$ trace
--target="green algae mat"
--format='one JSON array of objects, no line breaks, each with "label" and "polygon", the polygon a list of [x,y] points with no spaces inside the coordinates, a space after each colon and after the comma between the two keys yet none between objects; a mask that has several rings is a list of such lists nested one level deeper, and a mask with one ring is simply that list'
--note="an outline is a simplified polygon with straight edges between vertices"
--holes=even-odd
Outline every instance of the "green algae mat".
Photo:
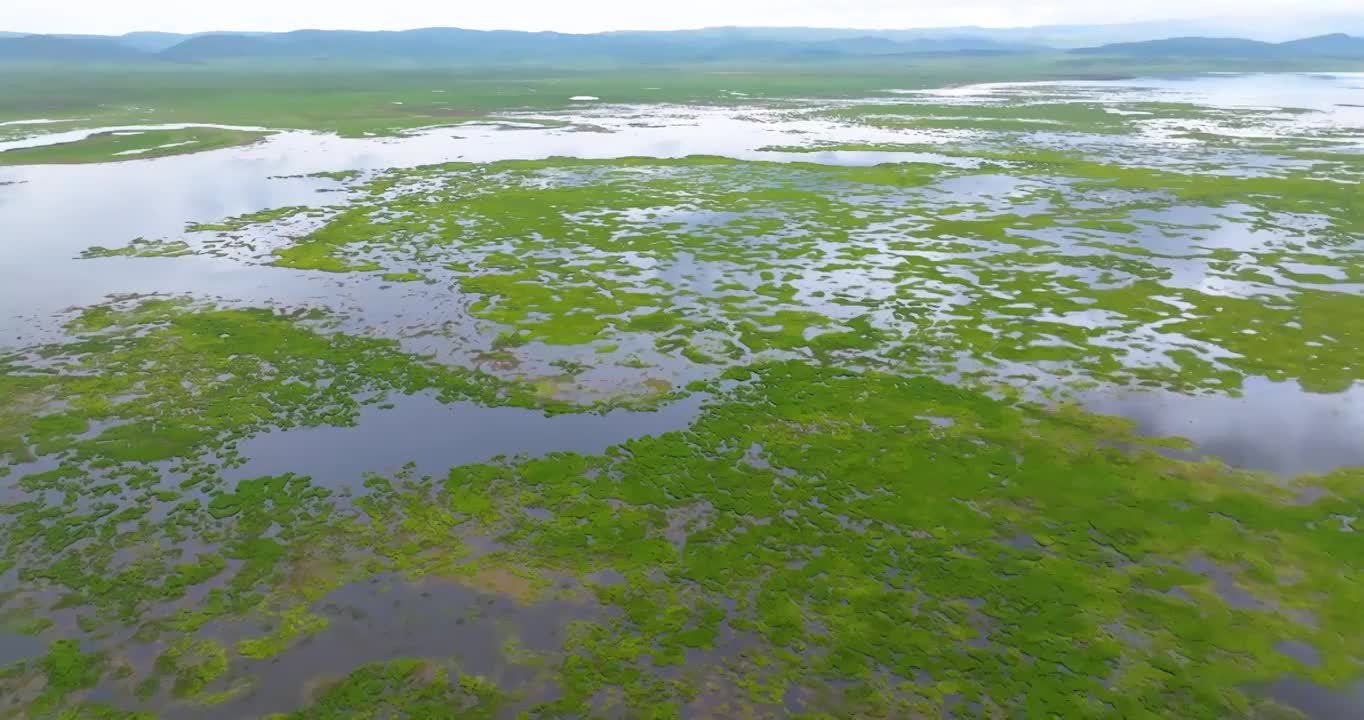
[{"label": "green algae mat", "polygon": [[[0,352],[0,718],[1304,718],[1314,711],[1274,691],[1288,678],[1333,699],[1364,678],[1364,462],[1350,444],[1308,469],[1269,473],[1181,437],[1153,436],[1137,419],[1095,413],[1094,393],[1152,393],[1177,412],[1276,386],[1303,404],[1357,396],[1364,373],[1364,161],[1338,124],[1300,125],[1322,111],[1242,112],[1123,96],[1114,102],[1041,95],[1025,103],[872,102],[783,111],[782,123],[831,123],[868,142],[806,137],[726,156],[509,159],[405,165],[266,179],[327,191],[234,214],[192,212],[180,231],[84,242],[63,267],[139,279],[178,271],[239,273],[276,294],[267,302],[145,287],[58,313],[46,337],[22,336]],[[482,424],[557,437],[508,455],[477,454]],[[377,461],[391,445],[414,449],[410,464]],[[1270,123],[1293,123],[1297,137],[1262,132]],[[619,427],[609,441],[572,428]],[[639,423],[669,417],[666,432]]]}]

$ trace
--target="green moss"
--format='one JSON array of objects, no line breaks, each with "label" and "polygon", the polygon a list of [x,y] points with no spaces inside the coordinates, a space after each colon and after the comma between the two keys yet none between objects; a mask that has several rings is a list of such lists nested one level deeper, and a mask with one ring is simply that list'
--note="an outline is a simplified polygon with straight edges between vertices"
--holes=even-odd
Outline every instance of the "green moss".
[{"label": "green moss", "polygon": [[158,675],[167,675],[174,678],[172,693],[177,698],[196,698],[203,695],[205,687],[226,673],[228,666],[228,658],[225,648],[211,641],[193,641],[188,638],[181,638],[157,658],[155,666]]},{"label": "green moss", "polygon": [[669,330],[676,326],[680,320],[676,315],[662,311],[631,317],[625,325],[626,329],[633,331],[662,332]]},{"label": "green moss", "polygon": [[421,718],[458,718],[462,720],[490,719],[498,717],[505,698],[492,684],[480,678],[464,676],[450,677],[445,669],[428,662],[417,660],[398,660],[386,663],[364,666],[325,689],[309,707],[286,715],[273,715],[274,720],[329,720],[343,718],[375,718],[394,717]]},{"label": "green moss", "polygon": [[94,687],[103,675],[107,664],[107,657],[102,653],[83,653],[79,643],[74,640],[57,640],[50,644],[47,654],[37,661],[46,683],[35,704],[40,711],[54,708],[70,694]]},{"label": "green moss", "polygon": [[276,222],[312,212],[311,208],[300,206],[289,206],[278,208],[268,209],[231,218],[213,224],[193,223],[186,227],[186,232],[237,232],[262,223]]},{"label": "green moss", "polygon": [[114,249],[94,246],[81,253],[81,259],[94,259],[108,257],[178,257],[195,254],[193,250],[189,244],[182,240],[171,241],[138,239],[123,247]]},{"label": "green moss", "polygon": [[300,606],[290,608],[279,615],[277,627],[268,635],[257,638],[252,638],[241,641],[237,647],[239,653],[246,657],[259,660],[273,657],[286,649],[301,638],[314,634],[327,626],[328,622],[326,618],[308,612],[307,607]]}]

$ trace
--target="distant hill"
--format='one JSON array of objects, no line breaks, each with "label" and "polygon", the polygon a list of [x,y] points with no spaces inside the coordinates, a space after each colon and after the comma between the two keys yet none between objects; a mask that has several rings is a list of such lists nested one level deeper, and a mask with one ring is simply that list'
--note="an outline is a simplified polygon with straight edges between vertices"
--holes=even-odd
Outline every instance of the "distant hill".
[{"label": "distant hill", "polygon": [[[1077,33],[1070,38],[1087,37],[1091,26],[1056,26],[1049,28],[996,30],[977,28],[894,30],[861,30],[810,28],[749,28],[731,27],[649,32],[639,31],[586,34],[429,28],[401,31],[301,30],[283,33],[212,32],[189,34],[140,32],[117,36],[63,35],[21,35],[0,33],[0,63],[80,63],[126,61],[195,64],[238,62],[451,65],[540,63],[687,63],[721,61],[808,60],[867,57],[958,56],[1056,52],[1053,48],[1029,41],[1039,34]],[[1338,33],[1276,43],[1240,38],[1192,36],[1106,44],[1069,50],[1075,54],[1133,58],[1188,58],[1255,61],[1255,67],[1271,67],[1275,59],[1334,58],[1364,59],[1364,39]]]},{"label": "distant hill", "polygon": [[160,32],[131,32],[116,38],[117,42],[129,48],[148,53],[157,53],[175,46],[197,35],[198,34],[187,34]]},{"label": "distant hill", "polygon": [[244,36],[254,36],[267,35],[271,33],[225,32],[220,31],[193,33],[188,34],[164,32],[141,31],[128,33],[118,36],[66,35],[60,35],[56,37],[73,38],[87,38],[102,37],[113,40],[122,45],[131,49],[150,54],[160,53],[190,39],[207,36],[223,35]]},{"label": "distant hill", "polygon": [[0,62],[30,62],[75,63],[118,61],[133,61],[150,59],[147,55],[125,46],[113,39],[101,37],[59,37],[39,35],[28,35],[0,38]]},{"label": "distant hill", "polygon": [[977,42],[990,42],[1016,49],[1031,47],[1075,48],[1176,37],[1237,37],[1270,42],[1276,42],[1330,32],[1364,35],[1364,11],[1326,15],[1299,13],[1290,18],[1269,19],[1250,13],[1220,19],[1151,21],[1100,25],[1048,25],[1025,27],[992,28],[971,26],[888,29],[813,28],[805,27],[720,27],[655,33],[706,37],[722,35],[735,39],[756,39],[792,42],[818,42],[860,37],[879,37],[901,42],[960,37],[970,38]]},{"label": "distant hill", "polygon": [[676,62],[745,59],[791,59],[848,56],[872,56],[968,50],[1013,51],[1036,51],[1045,49],[968,37],[899,41],[877,36],[835,37],[812,32],[802,37],[780,37],[737,30],[632,33],[569,34],[548,32],[480,31],[451,28],[431,28],[396,32],[369,32],[308,30],[266,35],[209,35],[190,38],[160,54],[162,58],[179,62],[206,62],[229,59],[265,58],[269,59],[443,62],[491,62],[550,61],[569,58],[645,62]]},{"label": "distant hill", "polygon": [[[921,45],[914,52],[950,52],[960,50],[1022,50],[1043,47],[1069,49],[1170,38],[1202,37],[1213,38],[1243,38],[1275,43],[1330,33],[1364,36],[1364,9],[1330,12],[1297,11],[1290,14],[1258,12],[1249,7],[1242,12],[1193,20],[1181,19],[1104,24],[1083,24],[1000,27],[965,26],[904,28],[742,27],[715,27],[669,31],[617,31],[600,34],[606,36],[619,35],[688,42],[701,41],[712,45],[737,42],[755,42],[805,46],[864,38],[878,38],[911,45],[923,40],[967,40],[965,47],[931,49]],[[256,36],[280,34],[236,31],[183,33],[169,32],[136,32],[107,37],[138,51],[156,54],[195,37],[217,34]],[[0,31],[0,39],[40,33]],[[63,37],[73,37],[62,33],[46,33]]]},{"label": "distant hill", "polygon": [[1224,57],[1264,57],[1282,53],[1275,44],[1251,40],[1233,38],[1177,37],[1150,41],[1109,44],[1097,47],[1070,50],[1074,54],[1091,54],[1137,56]]},{"label": "distant hill", "polygon": [[1253,58],[1259,59],[1328,57],[1356,59],[1364,59],[1364,39],[1343,34],[1332,34],[1278,43],[1232,38],[1183,37],[1128,43],[1118,43],[1089,48],[1070,50],[1074,54],[1138,57]]},{"label": "distant hill", "polygon": [[1047,44],[997,38],[998,31],[981,28],[961,29],[957,28],[935,29],[883,30],[788,27],[715,27],[709,28],[669,31],[614,31],[602,35],[704,43],[773,43],[811,45],[815,44],[834,45],[845,43],[868,44],[873,41],[881,43],[887,52],[937,52],[955,50],[999,50],[1032,51],[1048,49]]},{"label": "distant hill", "polygon": [[159,52],[157,56],[165,60],[194,62],[218,59],[242,58],[255,56],[270,57],[275,55],[275,44],[265,38],[226,33],[190,37]]},{"label": "distant hill", "polygon": [[1364,37],[1356,37],[1341,33],[1336,33],[1280,43],[1278,46],[1296,54],[1303,55],[1357,58],[1364,58]]}]

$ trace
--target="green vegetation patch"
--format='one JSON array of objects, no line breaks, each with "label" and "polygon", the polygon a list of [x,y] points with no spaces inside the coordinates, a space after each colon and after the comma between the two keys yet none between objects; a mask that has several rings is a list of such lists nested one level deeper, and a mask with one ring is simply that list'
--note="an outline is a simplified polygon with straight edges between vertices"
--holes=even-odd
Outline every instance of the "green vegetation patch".
[{"label": "green vegetation patch", "polygon": [[411,718],[454,718],[477,720],[503,717],[499,710],[504,703],[503,693],[485,679],[458,675],[451,677],[448,671],[433,663],[414,660],[399,660],[387,663],[365,666],[323,689],[315,701],[306,708],[291,713],[272,716],[272,720],[319,720],[402,717]]},{"label": "green vegetation patch", "polygon": [[826,116],[894,129],[980,130],[994,132],[1022,132],[1059,131],[1115,134],[1129,132],[1131,125],[1130,117],[1111,112],[1101,103],[1054,102],[997,104],[970,103],[943,105],[927,103],[899,103],[891,105],[866,105],[828,111]]},{"label": "green vegetation patch", "polygon": [[253,144],[266,137],[271,133],[208,127],[192,127],[183,129],[153,129],[101,132],[77,141],[14,149],[0,152],[0,165],[68,164],[113,162],[155,158],[194,153]]}]

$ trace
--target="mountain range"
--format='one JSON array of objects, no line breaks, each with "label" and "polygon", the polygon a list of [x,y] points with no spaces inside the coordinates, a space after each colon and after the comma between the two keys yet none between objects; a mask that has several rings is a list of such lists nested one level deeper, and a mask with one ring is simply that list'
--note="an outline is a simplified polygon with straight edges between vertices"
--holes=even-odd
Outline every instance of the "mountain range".
[{"label": "mountain range", "polygon": [[137,32],[120,36],[0,34],[0,63],[166,62],[196,64],[245,61],[316,62],[494,63],[580,61],[666,63],[736,60],[814,60],[838,58],[938,54],[995,54],[1056,52],[1138,58],[1364,59],[1364,38],[1338,33],[1280,42],[1236,38],[1192,36],[1114,43],[1065,50],[1035,40],[1064,32],[1065,27],[1001,30],[962,28],[875,31],[809,28],[718,28],[658,32],[626,31],[586,34],[432,28],[402,31],[301,30],[282,33],[211,32],[185,35],[159,32]]},{"label": "mountain range", "polygon": [[1276,43],[1236,38],[1178,37],[1138,42],[1118,43],[1098,47],[1070,50],[1076,54],[1092,54],[1141,57],[1186,57],[1251,58],[1364,58],[1364,38],[1337,33]]},{"label": "mountain range", "polygon": [[649,62],[699,62],[715,60],[756,59],[788,60],[923,53],[996,53],[1041,51],[1044,46],[967,35],[900,39],[872,34],[851,35],[835,32],[816,31],[794,34],[732,28],[694,31],[573,34],[550,32],[482,31],[453,28],[432,28],[401,31],[302,30],[283,33],[208,33],[180,36],[163,33],[137,33],[116,37],[60,35],[0,37],[0,61],[117,61],[134,60],[194,63],[259,59],[306,61],[401,61],[431,63],[552,61],[568,59]]}]

